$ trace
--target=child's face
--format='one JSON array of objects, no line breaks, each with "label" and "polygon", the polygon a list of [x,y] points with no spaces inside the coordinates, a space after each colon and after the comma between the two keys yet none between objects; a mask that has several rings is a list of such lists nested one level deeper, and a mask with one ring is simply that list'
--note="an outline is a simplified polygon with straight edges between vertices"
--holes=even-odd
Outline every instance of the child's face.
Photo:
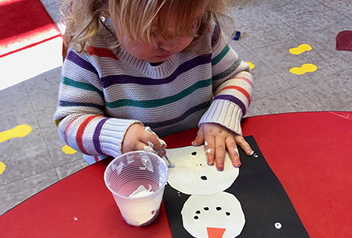
[{"label": "child's face", "polygon": [[136,58],[145,60],[151,63],[157,63],[162,62],[166,60],[174,54],[180,52],[186,48],[192,41],[194,37],[176,37],[172,40],[166,40],[161,38],[157,36],[155,39],[154,43],[151,43],[139,41],[129,41],[128,39],[124,39],[121,43],[122,47],[130,54]]},{"label": "child's face", "polygon": [[[174,25],[171,21],[168,31],[169,35],[174,37],[170,40],[165,39],[157,33],[157,27],[153,27],[153,42],[150,43],[139,40],[131,40],[124,36],[123,39],[119,39],[122,47],[130,54],[135,57],[139,59],[145,60],[151,63],[157,63],[162,62],[166,60],[174,54],[178,53],[185,49],[192,41],[195,37],[183,36],[175,36],[175,30]],[[198,21],[195,21],[195,33],[198,29]]]}]

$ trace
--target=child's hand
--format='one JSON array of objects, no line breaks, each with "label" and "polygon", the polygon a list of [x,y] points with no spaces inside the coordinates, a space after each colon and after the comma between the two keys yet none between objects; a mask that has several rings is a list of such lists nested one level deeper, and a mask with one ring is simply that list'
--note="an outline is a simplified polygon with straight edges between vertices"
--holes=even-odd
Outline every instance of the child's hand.
[{"label": "child's hand", "polygon": [[227,149],[232,162],[234,167],[239,167],[241,164],[238,153],[236,152],[237,144],[244,150],[247,155],[252,155],[252,150],[249,144],[245,140],[242,136],[238,135],[224,127],[218,124],[212,123],[205,123],[200,126],[197,135],[195,139],[192,143],[194,145],[201,145],[205,140],[205,147],[207,156],[208,164],[210,165],[214,165],[214,159],[216,162],[216,166],[219,171],[224,170],[224,165],[225,153]]},{"label": "child's hand", "polygon": [[146,147],[151,147],[158,155],[162,157],[166,154],[165,147],[166,149],[166,143],[158,137],[155,133],[150,130],[146,129],[143,125],[139,124],[132,124],[134,125],[130,126],[125,135],[124,142],[123,140],[122,147],[122,153],[139,150],[145,150]]}]

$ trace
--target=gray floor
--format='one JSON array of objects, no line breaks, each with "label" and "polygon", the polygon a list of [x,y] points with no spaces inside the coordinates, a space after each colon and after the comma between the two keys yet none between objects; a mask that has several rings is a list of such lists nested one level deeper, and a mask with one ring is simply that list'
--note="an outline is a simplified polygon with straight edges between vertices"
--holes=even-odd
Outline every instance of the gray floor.
[{"label": "gray floor", "polygon": [[[270,1],[252,0],[237,1],[230,11],[236,22],[236,29],[242,33],[239,41],[232,41],[231,44],[243,60],[250,62],[255,66],[252,70],[255,79],[253,99],[247,117],[259,115],[291,112],[314,111],[352,111],[352,52],[335,50],[336,42],[336,35],[343,30],[352,30],[352,7],[351,0],[274,0]],[[0,132],[11,129],[20,124],[29,124],[32,128],[31,133],[21,138],[13,138],[0,143],[0,161],[6,165],[6,169],[0,176],[0,215],[27,198],[85,166],[80,153],[68,155],[62,152],[63,143],[59,138],[52,120],[52,116],[55,110],[61,69],[57,68],[11,87],[0,91],[1,104],[0,127]],[[59,4],[56,0],[43,0],[44,5],[55,22],[59,22],[58,8]],[[313,64],[317,67],[317,71],[298,75],[291,73],[290,68],[299,67],[307,63]],[[302,44],[309,44],[313,49],[298,55],[291,54],[289,50]]]}]

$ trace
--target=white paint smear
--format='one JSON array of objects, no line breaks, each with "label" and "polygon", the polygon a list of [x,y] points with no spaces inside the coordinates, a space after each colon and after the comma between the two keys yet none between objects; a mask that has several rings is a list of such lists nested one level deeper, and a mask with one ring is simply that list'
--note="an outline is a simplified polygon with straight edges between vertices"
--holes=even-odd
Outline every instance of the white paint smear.
[{"label": "white paint smear", "polygon": [[144,151],[148,152],[155,153],[155,152],[153,148],[149,146],[145,146],[143,147]]},{"label": "white paint smear", "polygon": [[121,161],[117,167],[115,163],[112,164],[112,170],[115,170],[117,174],[120,174],[124,166],[124,163]]},{"label": "white paint smear", "polygon": [[145,167],[148,171],[154,172],[152,163],[148,155],[143,153],[140,153],[141,162],[142,162]]},{"label": "white paint smear", "polygon": [[134,155],[127,155],[127,163],[130,164],[134,162]]},{"label": "white paint smear", "polygon": [[149,133],[153,135],[156,135],[156,133],[152,131],[150,127],[148,126],[144,128],[146,129],[145,130]]},{"label": "white paint smear", "polygon": [[253,150],[250,156],[254,157],[258,157],[258,156]]},{"label": "white paint smear", "polygon": [[137,198],[138,197],[142,197],[148,195],[152,193],[153,193],[155,192],[151,190],[153,186],[149,185],[149,189],[148,190],[142,185],[140,185],[136,190],[129,195],[129,197]]},{"label": "white paint smear", "polygon": [[161,147],[162,146],[166,146],[166,142],[163,140],[159,138],[158,139]]},{"label": "white paint smear", "polygon": [[154,144],[152,142],[148,141],[148,146],[152,148],[154,148]]}]

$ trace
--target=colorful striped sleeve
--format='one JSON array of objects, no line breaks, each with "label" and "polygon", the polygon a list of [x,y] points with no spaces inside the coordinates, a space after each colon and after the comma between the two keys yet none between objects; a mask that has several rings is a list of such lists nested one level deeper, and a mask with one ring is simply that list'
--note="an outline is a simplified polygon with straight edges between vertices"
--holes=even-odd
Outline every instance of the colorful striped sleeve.
[{"label": "colorful striped sleeve", "polygon": [[140,123],[134,120],[107,118],[104,111],[105,105],[104,96],[99,79],[98,73],[89,61],[85,58],[83,53],[79,54],[73,51],[69,51],[64,63],[62,71],[62,78],[59,95],[59,102],[54,117],[54,121],[58,127],[59,135],[66,144],[72,148],[84,154],[94,156],[111,156],[115,157],[121,154],[121,144],[128,127],[135,123]]},{"label": "colorful striped sleeve", "polygon": [[238,134],[242,134],[240,122],[242,118],[247,112],[250,104],[253,87],[253,78],[249,71],[249,65],[245,62],[239,59],[238,55],[236,53],[226,42],[225,38],[221,35],[218,43],[213,51],[212,65],[213,75],[212,81],[214,94],[214,97],[211,105],[200,121],[199,125],[203,123],[217,123],[222,125]]}]

